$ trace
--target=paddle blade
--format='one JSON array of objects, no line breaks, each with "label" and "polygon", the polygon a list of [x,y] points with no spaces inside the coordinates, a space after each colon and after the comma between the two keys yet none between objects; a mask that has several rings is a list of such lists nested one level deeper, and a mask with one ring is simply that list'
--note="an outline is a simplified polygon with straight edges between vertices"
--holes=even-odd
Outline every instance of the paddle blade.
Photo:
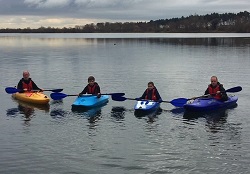
[{"label": "paddle blade", "polygon": [[243,89],[242,88],[241,86],[236,86],[238,87],[234,87],[226,90],[226,92],[232,92],[230,93],[239,92]]},{"label": "paddle blade", "polygon": [[186,98],[179,98],[175,99],[169,102],[171,103],[171,104],[177,107],[182,107],[187,103],[188,99]]},{"label": "paddle blade", "polygon": [[6,87],[5,89],[6,93],[11,94],[18,92],[20,92],[20,90],[13,87]]},{"label": "paddle blade", "polygon": [[101,94],[104,95],[111,95],[113,97],[121,97],[125,95],[125,93],[110,93],[106,94]]},{"label": "paddle blade", "polygon": [[60,100],[68,96],[69,95],[67,95],[63,93],[51,93],[50,96],[53,100]]},{"label": "paddle blade", "polygon": [[125,101],[127,98],[117,95],[113,95],[111,96],[112,100],[117,101]]}]

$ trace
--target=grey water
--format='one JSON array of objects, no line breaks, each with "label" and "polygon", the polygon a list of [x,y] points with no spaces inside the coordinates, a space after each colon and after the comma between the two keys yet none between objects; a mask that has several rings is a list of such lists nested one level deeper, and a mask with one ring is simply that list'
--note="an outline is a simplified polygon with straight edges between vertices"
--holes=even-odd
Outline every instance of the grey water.
[{"label": "grey water", "polygon": [[[0,90],[1,101],[0,110],[0,173],[72,173],[76,174],[87,173],[105,173],[110,174],[127,173],[184,173],[249,173],[250,149],[250,110],[249,106],[250,74],[250,34],[175,34],[0,34],[0,71],[1,75]],[[135,100],[127,100],[122,102],[114,101],[110,98],[108,104],[102,107],[87,111],[71,111],[71,105],[76,97],[70,96],[58,101],[51,100],[48,106],[39,106],[21,102],[12,99],[11,95],[5,92],[5,87],[14,87],[22,77],[23,70],[29,70],[32,78],[38,86],[45,89],[58,88],[63,88],[63,93],[70,95],[79,94],[87,83],[88,76],[93,75],[100,86],[102,93],[124,92],[128,98],[135,98],[141,96],[149,81],[153,81],[158,89],[163,100],[170,101],[176,98],[188,98],[202,95],[210,81],[212,74],[217,76],[226,89],[240,85],[244,90],[233,94],[239,97],[238,103],[236,107],[211,113],[190,114],[187,118],[183,108],[176,108],[169,103],[162,103],[160,113],[138,117],[134,113]],[[43,92],[49,96],[50,92]]]}]

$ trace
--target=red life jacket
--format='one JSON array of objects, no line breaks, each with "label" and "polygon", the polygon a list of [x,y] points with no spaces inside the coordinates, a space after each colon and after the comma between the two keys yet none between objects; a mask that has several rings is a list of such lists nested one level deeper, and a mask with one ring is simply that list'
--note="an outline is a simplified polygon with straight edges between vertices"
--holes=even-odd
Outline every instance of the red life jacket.
[{"label": "red life jacket", "polygon": [[210,95],[215,94],[217,95],[214,96],[214,98],[220,100],[222,96],[221,95],[221,94],[216,94],[217,93],[215,92],[220,91],[220,86],[218,85],[214,88],[210,87],[212,86],[210,84],[208,87],[209,94],[212,94]]},{"label": "red life jacket", "polygon": [[30,80],[30,81],[27,85],[23,80],[22,85],[23,89],[27,89],[27,91],[31,91],[33,88],[32,84],[32,80]]},{"label": "red life jacket", "polygon": [[[152,92],[152,96],[151,100],[157,100],[156,94],[155,90],[156,92],[155,88],[151,89],[154,90]],[[145,99],[149,100],[147,99],[149,99],[148,93],[149,95],[149,89],[147,89],[147,93],[145,97]]]},{"label": "red life jacket", "polygon": [[87,93],[90,94],[98,94],[96,92],[96,88],[97,84],[95,84],[92,86],[88,85],[88,89]]}]

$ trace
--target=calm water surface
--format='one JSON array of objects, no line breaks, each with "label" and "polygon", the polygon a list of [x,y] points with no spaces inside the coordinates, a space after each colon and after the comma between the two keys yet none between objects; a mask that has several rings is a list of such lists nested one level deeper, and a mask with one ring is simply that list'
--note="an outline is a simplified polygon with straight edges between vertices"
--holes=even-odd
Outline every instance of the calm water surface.
[{"label": "calm water surface", "polygon": [[[0,173],[85,173],[107,173],[111,174],[124,173],[219,173],[249,173],[250,149],[250,119],[249,115],[250,65],[250,34],[245,34],[0,34],[0,43],[1,102],[0,111]],[[181,97],[189,98],[203,94],[212,75],[217,75],[226,89],[236,86],[242,86],[243,90],[236,94],[239,98],[237,107],[212,113],[192,114],[187,115],[183,110],[166,103],[161,104],[161,111],[155,115],[136,117],[133,109],[134,101],[117,102],[110,99],[108,104],[100,108],[86,112],[71,112],[71,105],[76,97],[67,97],[60,101],[51,101],[49,106],[41,107],[15,101],[4,91],[5,87],[16,85],[22,76],[22,71],[28,69],[32,78],[40,88],[64,88],[63,94],[78,94],[86,84],[88,75],[94,75],[103,93],[120,92],[125,92],[127,97],[135,98],[141,95],[147,86],[147,82],[154,81],[163,99],[170,100]]]}]

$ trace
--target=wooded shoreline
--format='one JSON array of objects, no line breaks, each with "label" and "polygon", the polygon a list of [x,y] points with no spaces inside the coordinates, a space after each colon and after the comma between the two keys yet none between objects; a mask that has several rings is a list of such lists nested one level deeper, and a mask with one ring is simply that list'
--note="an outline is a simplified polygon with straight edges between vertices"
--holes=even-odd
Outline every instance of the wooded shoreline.
[{"label": "wooded shoreline", "polygon": [[10,28],[1,28],[0,33],[250,33],[250,13],[246,11],[242,12],[236,13],[222,13],[224,14],[213,13],[205,15],[191,15],[186,17],[166,19],[152,20],[148,22],[113,22],[115,23],[107,22],[94,24],[94,23],[83,25],[77,25],[74,27],[64,28],[44,27],[42,26],[36,29],[33,29],[29,27],[23,29],[19,28],[14,29]]}]

